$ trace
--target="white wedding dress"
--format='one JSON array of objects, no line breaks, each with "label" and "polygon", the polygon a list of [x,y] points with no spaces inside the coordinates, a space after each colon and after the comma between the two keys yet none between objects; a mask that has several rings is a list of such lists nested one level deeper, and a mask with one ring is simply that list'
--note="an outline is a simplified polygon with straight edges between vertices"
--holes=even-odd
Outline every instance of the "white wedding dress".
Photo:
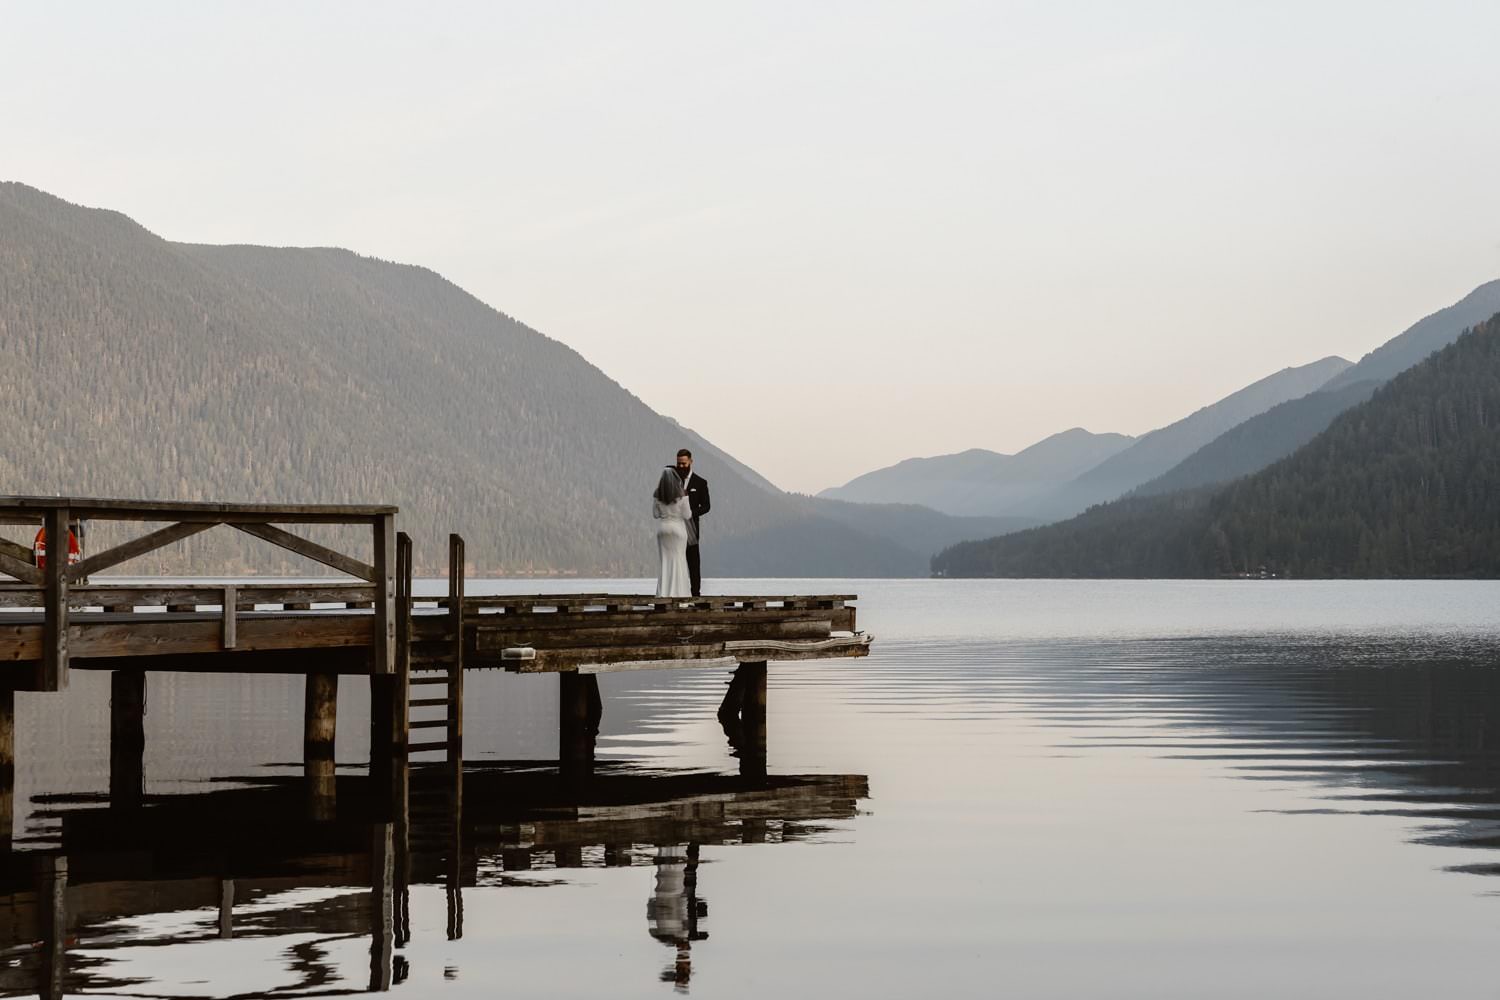
[{"label": "white wedding dress", "polygon": [[656,595],[660,597],[691,597],[691,582],[686,558],[691,510],[689,499],[685,496],[668,505],[653,499],[653,513],[656,520],[660,559],[660,566]]}]

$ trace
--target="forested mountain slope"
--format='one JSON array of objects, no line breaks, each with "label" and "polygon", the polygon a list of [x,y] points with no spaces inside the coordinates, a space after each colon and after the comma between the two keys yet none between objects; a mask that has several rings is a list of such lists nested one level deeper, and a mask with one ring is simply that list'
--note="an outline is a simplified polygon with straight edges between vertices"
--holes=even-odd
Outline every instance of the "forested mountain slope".
[{"label": "forested mountain slope", "polygon": [[[462,531],[476,573],[635,574],[655,572],[650,495],[658,471],[686,441],[695,441],[699,468],[713,483],[714,511],[705,524],[705,573],[735,576],[733,538],[757,538],[757,562],[780,575],[901,575],[925,571],[928,555],[907,544],[910,518],[905,512],[875,512],[865,530],[820,514],[810,501],[781,493],[706,442],[659,415],[569,348],[498,312],[429,270],[362,257],[344,250],[185,245],[165,241],[118,213],[78,207],[21,184],[0,184],[0,420],[10,444],[0,455],[0,493],[43,493],[278,502],[378,502],[399,504],[421,560],[436,563],[446,531]],[[140,567],[231,572],[287,568],[257,548],[210,533]]]},{"label": "forested mountain slope", "polygon": [[934,571],[955,576],[1142,576],[1197,577],[1259,571],[1302,577],[1357,577],[1500,576],[1500,318],[1499,314],[1377,390],[1369,400],[1345,412],[1307,445],[1261,472],[1224,486],[1146,497],[1132,497],[1097,507],[1072,520],[987,541],[962,543],[934,558]]}]

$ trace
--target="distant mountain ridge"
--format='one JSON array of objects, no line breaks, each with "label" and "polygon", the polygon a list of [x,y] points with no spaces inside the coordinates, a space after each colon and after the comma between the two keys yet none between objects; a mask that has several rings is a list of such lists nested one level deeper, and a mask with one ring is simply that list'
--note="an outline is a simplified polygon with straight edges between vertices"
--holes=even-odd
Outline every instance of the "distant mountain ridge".
[{"label": "distant mountain ridge", "polygon": [[1454,304],[1439,310],[1420,320],[1403,332],[1367,354],[1357,363],[1329,381],[1323,388],[1331,391],[1361,381],[1385,382],[1452,343],[1465,331],[1485,322],[1500,310],[1500,278],[1480,285]]},{"label": "distant mountain ridge", "polygon": [[1320,434],[1340,413],[1370,398],[1379,385],[1375,380],[1365,380],[1334,389],[1320,389],[1302,397],[1281,404],[1234,427],[1191,455],[1166,473],[1138,487],[1128,495],[1136,496],[1154,495],[1222,483],[1253,473],[1294,452]]},{"label": "distant mountain ridge", "polygon": [[[881,576],[924,574],[932,551],[976,531],[1007,531],[1007,522],[966,522],[929,511],[893,507],[851,512],[781,491],[712,444],[656,413],[572,350],[493,309],[428,269],[373,259],[339,249],[193,245],[168,242],[117,212],[79,207],[19,183],[0,183],[0,418],[15,446],[0,452],[0,492],[285,502],[398,503],[420,559],[442,553],[445,532],[463,531],[475,573],[652,576],[655,556],[649,497],[656,474],[686,442],[713,483],[714,511],[704,523],[707,576],[743,575],[749,563],[774,575]],[[285,572],[286,565],[256,562],[266,551],[213,531],[142,561],[140,569],[207,572]]]},{"label": "distant mountain ridge", "polygon": [[1228,484],[1147,496],[1133,496],[1094,508],[1073,520],[985,541],[961,543],[934,558],[934,571],[954,576],[1195,577],[1268,572],[1301,577],[1390,576],[1500,577],[1500,317],[1499,313],[1377,389],[1295,453],[1254,474]]},{"label": "distant mountain ridge", "polygon": [[917,503],[960,517],[988,515],[1014,508],[1068,480],[1132,443],[1132,437],[1118,434],[1095,434],[1078,427],[1052,435],[1011,456],[977,448],[956,454],[912,459],[858,477],[845,485],[821,491],[819,497],[865,503]]},{"label": "distant mountain ridge", "polygon": [[1173,423],[1140,437],[1135,443],[1055,490],[1035,505],[1016,511],[1053,520],[1074,515],[1090,506],[1112,500],[1166,472],[1229,429],[1280,404],[1317,389],[1351,365],[1346,359],[1330,356],[1303,366],[1282,369]]},{"label": "distant mountain ridge", "polygon": [[956,515],[1010,516],[1045,523],[1070,517],[1089,506],[1114,499],[1163,474],[1226,431],[1271,408],[1319,388],[1351,365],[1343,358],[1327,357],[1303,366],[1282,369],[1171,424],[1137,438],[1116,434],[1093,434],[1078,427],[1050,437],[1011,457],[977,448],[953,455],[908,460],[861,476],[840,487],[825,490],[819,496],[869,503],[919,503]]},{"label": "distant mountain ridge", "polygon": [[1425,317],[1307,396],[1285,403],[1242,422],[1185,459],[1177,467],[1136,489],[1136,493],[1146,495],[1228,481],[1257,471],[1290,454],[1324,431],[1341,412],[1368,398],[1378,385],[1457,339],[1464,332],[1500,310],[1500,279],[1480,286],[1454,304]]}]

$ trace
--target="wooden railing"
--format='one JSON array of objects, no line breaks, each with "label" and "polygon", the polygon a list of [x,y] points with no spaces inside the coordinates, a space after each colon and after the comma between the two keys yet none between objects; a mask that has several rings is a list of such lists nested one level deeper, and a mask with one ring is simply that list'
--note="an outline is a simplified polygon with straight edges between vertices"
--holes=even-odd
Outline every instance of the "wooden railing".
[{"label": "wooden railing", "polygon": [[[232,605],[238,611],[284,611],[350,609],[372,609],[377,589],[369,584],[318,583],[314,584],[273,584],[235,583],[146,585],[131,583],[115,585],[90,585],[70,588],[68,592],[70,611],[76,613],[158,611],[177,612],[216,611]],[[0,608],[38,611],[44,608],[42,587],[24,585],[18,586],[0,584]]]},{"label": "wooden railing", "polygon": [[[222,524],[344,573],[369,586],[351,598],[346,590],[332,603],[370,600],[376,619],[373,671],[381,675],[395,671],[395,507],[364,505],[285,505],[147,501],[91,498],[0,496],[0,524],[41,525],[52,554],[41,568],[32,563],[30,550],[7,540],[0,544],[0,571],[24,586],[5,589],[16,600],[34,601],[43,613],[43,653],[38,688],[53,691],[66,685],[68,664],[68,616],[75,605],[113,610],[156,605],[171,609],[214,605],[225,610],[226,646],[232,649],[234,613],[260,595],[241,585],[202,587],[120,588],[82,586],[90,576]],[[79,521],[171,522],[155,530],[69,565],[66,558],[69,527]],[[366,526],[371,530],[373,559],[370,564],[280,528],[277,524],[325,524]],[[318,604],[317,597],[283,597],[282,604]]]}]

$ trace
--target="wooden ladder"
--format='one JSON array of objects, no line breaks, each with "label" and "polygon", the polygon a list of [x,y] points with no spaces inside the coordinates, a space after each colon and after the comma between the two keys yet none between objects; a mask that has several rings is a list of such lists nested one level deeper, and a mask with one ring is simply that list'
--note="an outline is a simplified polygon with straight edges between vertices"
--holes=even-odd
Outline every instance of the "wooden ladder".
[{"label": "wooden ladder", "polygon": [[448,899],[448,938],[462,937],[462,880],[463,698],[464,643],[463,616],[464,582],[464,541],[457,533],[449,536],[449,583],[444,616],[412,616],[410,539],[397,546],[404,591],[399,602],[405,620],[399,658],[406,698],[408,754],[443,753],[442,766],[409,771],[410,779],[407,832],[409,846],[421,855],[442,855]]},{"label": "wooden ladder", "polygon": [[[464,541],[458,534],[449,536],[449,583],[446,612],[439,627],[433,615],[412,621],[404,658],[407,671],[408,698],[407,702],[408,754],[442,752],[450,769],[462,773],[462,741],[464,642],[463,619],[464,580]],[[441,713],[429,714],[431,709],[442,709]]]}]

